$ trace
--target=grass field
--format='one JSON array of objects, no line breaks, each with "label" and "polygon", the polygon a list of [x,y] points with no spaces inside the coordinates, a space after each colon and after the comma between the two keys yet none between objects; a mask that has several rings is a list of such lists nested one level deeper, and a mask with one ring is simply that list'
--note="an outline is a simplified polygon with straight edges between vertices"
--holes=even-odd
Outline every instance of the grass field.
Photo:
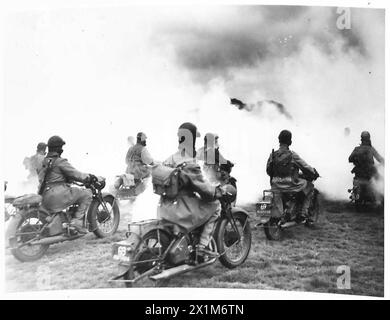
[{"label": "grass field", "polygon": [[[384,296],[384,223],[383,213],[355,213],[346,203],[323,202],[322,214],[317,229],[313,230],[301,226],[286,230],[282,241],[278,242],[270,241],[266,239],[262,228],[252,229],[252,249],[247,260],[241,267],[231,270],[225,268],[218,262],[213,265],[200,270],[173,278],[166,285],[170,287],[199,287],[276,289],[378,296]],[[8,251],[5,258],[6,270],[6,288],[8,292],[50,289],[110,288],[115,286],[107,281],[116,274],[117,265],[111,258],[111,242],[124,239],[126,228],[126,213],[122,212],[122,219],[120,227],[116,235],[109,239],[96,239],[92,233],[80,239],[51,246],[45,256],[39,261],[27,263],[18,262]],[[337,290],[337,268],[341,265],[348,265],[351,271],[351,290]],[[255,215],[250,208],[253,227],[256,221]]]}]

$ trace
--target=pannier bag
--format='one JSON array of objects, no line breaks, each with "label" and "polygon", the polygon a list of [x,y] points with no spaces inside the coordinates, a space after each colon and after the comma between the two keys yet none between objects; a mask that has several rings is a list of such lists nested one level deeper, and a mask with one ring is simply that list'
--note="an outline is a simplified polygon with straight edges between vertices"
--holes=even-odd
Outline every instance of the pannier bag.
[{"label": "pannier bag", "polygon": [[173,168],[161,165],[158,165],[152,169],[152,181],[154,193],[162,196],[166,198],[173,199],[178,195],[179,189],[179,178],[180,168]]}]

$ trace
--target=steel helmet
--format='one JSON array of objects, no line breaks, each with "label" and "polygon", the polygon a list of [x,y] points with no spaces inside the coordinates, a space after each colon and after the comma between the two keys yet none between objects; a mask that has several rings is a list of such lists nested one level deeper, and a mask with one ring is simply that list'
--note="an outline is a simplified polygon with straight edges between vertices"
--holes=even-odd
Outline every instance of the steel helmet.
[{"label": "steel helmet", "polygon": [[56,147],[63,147],[61,146],[65,145],[65,141],[60,137],[56,135],[51,137],[50,137],[48,141],[47,145],[49,148]]},{"label": "steel helmet", "polygon": [[282,130],[279,135],[278,137],[279,141],[279,143],[288,144],[286,145],[291,145],[292,141],[291,142],[292,136],[292,135],[290,131],[288,130]]},{"label": "steel helmet", "polygon": [[146,141],[147,137],[145,133],[141,132],[138,132],[137,135],[137,140],[142,141]]},{"label": "steel helmet", "polygon": [[370,139],[370,133],[367,131],[363,131],[361,134],[361,139]]}]

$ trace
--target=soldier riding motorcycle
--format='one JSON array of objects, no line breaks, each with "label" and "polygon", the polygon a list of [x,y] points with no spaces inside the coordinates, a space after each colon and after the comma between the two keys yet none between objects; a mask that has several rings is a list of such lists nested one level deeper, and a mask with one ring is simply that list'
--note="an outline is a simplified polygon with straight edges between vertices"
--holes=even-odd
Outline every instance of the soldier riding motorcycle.
[{"label": "soldier riding motorcycle", "polygon": [[[198,150],[196,155],[197,159],[203,162],[203,171],[209,181],[214,184],[222,184],[220,185],[231,184],[237,191],[237,180],[231,176],[231,172],[234,165],[231,161],[225,159],[219,150],[219,135],[212,133],[207,133],[204,138],[204,146]],[[234,201],[233,206],[236,205]]]},{"label": "soldier riding motorcycle", "polygon": [[[52,136],[48,142],[49,152],[44,160],[42,169],[39,173],[40,186],[37,194],[29,194],[15,199],[13,205],[17,210],[11,218],[6,234],[7,241],[13,255],[20,261],[31,261],[39,259],[47,250],[50,244],[76,239],[84,235],[89,231],[94,232],[100,238],[112,235],[117,230],[120,216],[119,210],[113,195],[101,192],[105,185],[105,179],[82,173],[73,168],[66,159],[61,158],[62,147],[65,143],[59,136]],[[74,187],[70,183],[85,187],[85,189]]]},{"label": "soldier riding motorcycle", "polygon": [[118,200],[134,200],[139,195],[145,191],[150,178],[151,165],[153,164],[153,160],[146,147],[146,143],[147,137],[145,133],[139,132],[137,135],[137,143],[129,148],[125,159],[127,166],[126,173],[117,176],[114,185],[115,190],[114,192]]},{"label": "soldier riding motorcycle", "polygon": [[273,240],[277,240],[281,239],[283,229],[301,224],[308,226],[312,226],[317,221],[320,209],[318,200],[319,191],[315,189],[313,183],[319,176],[318,172],[308,164],[293,151],[288,148],[292,142],[292,134],[287,130],[283,130],[279,136],[280,149],[275,152],[273,149],[267,163],[267,172],[270,176],[271,189],[263,191],[263,198],[256,206],[256,211],[260,217],[260,222],[258,225],[264,226],[264,230],[268,239]]},{"label": "soldier riding motorcycle", "polygon": [[351,172],[354,174],[353,187],[347,191],[350,193],[350,198],[355,207],[356,211],[360,211],[370,205],[374,205],[378,208],[383,208],[384,199],[382,195],[378,194],[374,187],[375,180],[377,180],[379,176],[377,168],[374,163],[374,159],[383,165],[384,163],[384,159],[375,149],[371,144],[370,132],[364,131],[361,134],[361,145],[355,148],[349,157],[349,162],[353,163],[354,167]]},{"label": "soldier riding motorcycle", "polygon": [[130,223],[127,239],[113,245],[113,258],[119,261],[122,272],[111,281],[122,281],[128,286],[132,286],[142,281],[144,285],[151,281],[156,284],[161,280],[167,279],[179,274],[187,272],[210,265],[219,259],[223,265],[229,268],[234,268],[244,263],[249,253],[251,242],[251,233],[248,214],[245,210],[231,205],[236,196],[235,188],[229,184],[215,187],[205,180],[195,157],[195,140],[198,135],[196,127],[190,123],[184,123],[179,129],[179,151],[167,159],[163,165],[155,166],[152,172],[152,180],[155,193],[161,195],[158,210],[159,219]]}]

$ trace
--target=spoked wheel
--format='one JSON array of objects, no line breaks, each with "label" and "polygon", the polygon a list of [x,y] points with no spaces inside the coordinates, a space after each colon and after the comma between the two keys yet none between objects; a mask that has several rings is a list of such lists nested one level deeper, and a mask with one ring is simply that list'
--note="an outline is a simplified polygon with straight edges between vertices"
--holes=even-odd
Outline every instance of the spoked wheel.
[{"label": "spoked wheel", "polygon": [[42,257],[49,247],[49,245],[34,245],[27,243],[38,236],[42,228],[45,223],[44,217],[41,217],[37,211],[22,218],[17,227],[12,242],[12,247],[11,252],[15,258],[22,262],[34,261],[39,259]]},{"label": "spoked wheel", "polygon": [[[170,237],[164,231],[158,230],[152,230],[145,235],[135,253],[132,265],[124,276],[124,280],[134,280],[140,278],[135,282],[125,282],[127,287],[157,287],[161,286],[166,282],[151,280],[149,277],[162,271],[162,255],[166,250],[170,243]],[[145,277],[139,278],[142,274]]]},{"label": "spoked wheel", "polygon": [[230,221],[226,218],[221,221],[216,230],[216,240],[218,251],[221,255],[219,259],[224,266],[232,269],[244,263],[249,253],[251,245],[251,230],[248,217],[244,214],[237,213],[233,215],[233,221]]},{"label": "spoked wheel", "polygon": [[264,226],[264,228],[265,234],[268,240],[274,240],[278,241],[281,240],[282,236],[282,229],[279,224],[280,220],[281,219],[275,218],[271,218]]},{"label": "spoked wheel", "polygon": [[102,203],[99,201],[92,201],[90,212],[91,212],[90,221],[94,233],[97,237],[102,238],[109,237],[115,233],[119,225],[120,217],[120,213],[118,205],[116,202],[114,196],[108,195],[103,197],[104,203]]}]

